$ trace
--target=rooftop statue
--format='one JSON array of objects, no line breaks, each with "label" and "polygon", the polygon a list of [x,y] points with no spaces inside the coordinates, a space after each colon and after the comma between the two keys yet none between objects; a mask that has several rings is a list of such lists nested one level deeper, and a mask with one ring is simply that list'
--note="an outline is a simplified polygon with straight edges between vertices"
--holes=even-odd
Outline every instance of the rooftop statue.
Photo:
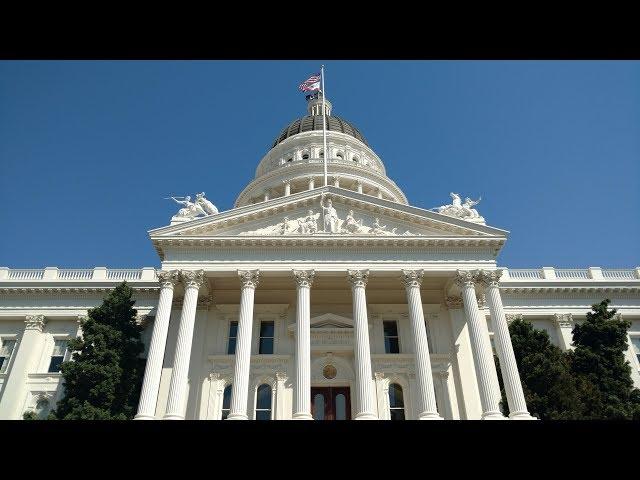
[{"label": "rooftop statue", "polygon": [[212,203],[205,198],[205,193],[204,192],[196,194],[196,202],[191,202],[191,196],[179,197],[169,197],[166,199],[172,199],[177,203],[184,206],[184,208],[179,209],[178,213],[173,216],[172,220],[186,221],[191,220],[201,215],[205,216],[217,214],[218,210]]},{"label": "rooftop statue", "polygon": [[480,216],[477,210],[471,207],[477,205],[481,200],[481,196],[476,202],[467,196],[463,204],[460,196],[456,193],[451,192],[450,195],[452,199],[452,203],[438,207],[431,210],[437,210],[438,213],[476,223],[484,224],[485,222],[484,218]]}]

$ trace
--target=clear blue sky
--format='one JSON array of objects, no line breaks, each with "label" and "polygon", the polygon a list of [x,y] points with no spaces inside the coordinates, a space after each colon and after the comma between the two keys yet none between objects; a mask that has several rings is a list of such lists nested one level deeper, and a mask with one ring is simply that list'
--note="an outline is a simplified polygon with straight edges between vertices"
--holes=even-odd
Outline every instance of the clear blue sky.
[{"label": "clear blue sky", "polygon": [[[177,206],[162,197],[205,192],[221,211],[231,208],[237,195],[254,176],[256,166],[284,125],[305,113],[304,95],[296,89],[299,83],[320,67],[317,61],[0,61],[0,265],[17,268],[105,266],[115,268],[160,265],[146,230],[166,225]],[[327,96],[334,104],[334,113],[356,124],[385,163],[389,176],[403,189],[412,205],[428,208],[448,203],[450,190],[483,200],[477,208],[490,225],[509,230],[510,237],[499,258],[499,265],[511,267],[634,267],[640,264],[640,62],[586,61],[327,61]]]}]

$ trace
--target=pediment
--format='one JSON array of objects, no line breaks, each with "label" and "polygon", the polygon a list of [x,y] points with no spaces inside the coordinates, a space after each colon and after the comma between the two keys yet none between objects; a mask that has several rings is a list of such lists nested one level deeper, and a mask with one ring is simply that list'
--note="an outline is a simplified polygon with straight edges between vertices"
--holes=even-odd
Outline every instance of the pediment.
[{"label": "pediment", "polygon": [[[325,238],[426,237],[461,237],[506,238],[506,231],[489,226],[476,224],[415,207],[404,205],[333,187],[325,187],[227,211],[175,225],[149,231],[152,238],[259,238]],[[322,207],[327,205],[326,199],[331,199],[333,208],[333,223],[325,224],[324,220],[328,215]]]},{"label": "pediment", "polygon": [[[338,329],[344,329],[345,331],[352,330],[354,326],[352,319],[331,313],[327,313],[322,315],[314,317],[310,319],[310,327],[314,333],[320,333],[324,330],[328,332]],[[290,334],[296,333],[296,324],[294,323],[287,327]]]}]

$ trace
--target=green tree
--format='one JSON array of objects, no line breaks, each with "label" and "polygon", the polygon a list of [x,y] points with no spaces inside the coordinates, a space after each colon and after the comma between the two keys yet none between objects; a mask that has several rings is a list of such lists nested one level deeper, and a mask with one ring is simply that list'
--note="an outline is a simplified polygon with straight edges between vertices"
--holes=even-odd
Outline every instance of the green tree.
[{"label": "green tree", "polygon": [[[552,344],[546,331],[533,328],[531,323],[521,320],[514,320],[508,327],[528,409],[530,414],[543,420],[576,419],[582,418],[583,405],[579,395],[579,389],[570,367],[567,356],[556,346]],[[502,397],[501,407],[504,413],[508,413],[507,402],[498,362],[496,356],[496,361]]]},{"label": "green tree", "polygon": [[64,380],[65,395],[50,415],[50,419],[123,420],[134,418],[144,372],[144,360],[139,357],[144,349],[140,336],[142,329],[136,322],[137,311],[133,307],[132,290],[124,281],[110,293],[101,305],[88,311],[88,317],[81,325],[83,336],[69,341],[69,348],[73,352],[72,361],[64,362],[61,367],[62,376]]},{"label": "green tree", "polygon": [[617,309],[608,309],[611,300],[607,299],[597,304],[592,305],[592,311],[587,313],[585,321],[573,328],[573,345],[576,349],[568,353],[572,371],[578,380],[582,399],[585,406],[584,417],[591,419],[640,419],[640,390],[633,387],[630,366],[624,355],[628,347],[627,332],[631,325],[630,321],[621,319],[616,313]]}]

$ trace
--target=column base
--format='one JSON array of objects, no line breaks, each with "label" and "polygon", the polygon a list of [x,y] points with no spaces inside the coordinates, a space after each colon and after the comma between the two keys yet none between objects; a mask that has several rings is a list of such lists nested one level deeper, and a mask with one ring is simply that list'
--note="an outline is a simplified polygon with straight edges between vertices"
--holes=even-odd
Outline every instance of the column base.
[{"label": "column base", "polygon": [[184,416],[183,416],[176,414],[168,414],[163,417],[163,420],[184,420]]},{"label": "column base", "polygon": [[236,413],[234,414],[229,414],[229,415],[226,420],[248,420],[248,416],[246,414]]},{"label": "column base", "polygon": [[363,412],[355,415],[354,420],[378,420],[378,418],[375,414],[368,412]]},{"label": "column base", "polygon": [[145,414],[137,414],[134,418],[134,420],[156,420],[156,417],[151,415]]},{"label": "column base", "polygon": [[311,414],[304,412],[300,412],[298,413],[294,413],[292,417],[293,420],[314,420]]},{"label": "column base", "polygon": [[488,413],[483,413],[481,417],[482,420],[507,420],[507,417],[504,416],[500,413],[494,412],[490,412]]},{"label": "column base", "polygon": [[444,420],[439,414],[430,412],[424,412],[419,415],[418,420]]},{"label": "column base", "polygon": [[539,419],[530,415],[529,412],[516,412],[512,414],[509,414],[509,419],[512,420],[539,420]]}]

